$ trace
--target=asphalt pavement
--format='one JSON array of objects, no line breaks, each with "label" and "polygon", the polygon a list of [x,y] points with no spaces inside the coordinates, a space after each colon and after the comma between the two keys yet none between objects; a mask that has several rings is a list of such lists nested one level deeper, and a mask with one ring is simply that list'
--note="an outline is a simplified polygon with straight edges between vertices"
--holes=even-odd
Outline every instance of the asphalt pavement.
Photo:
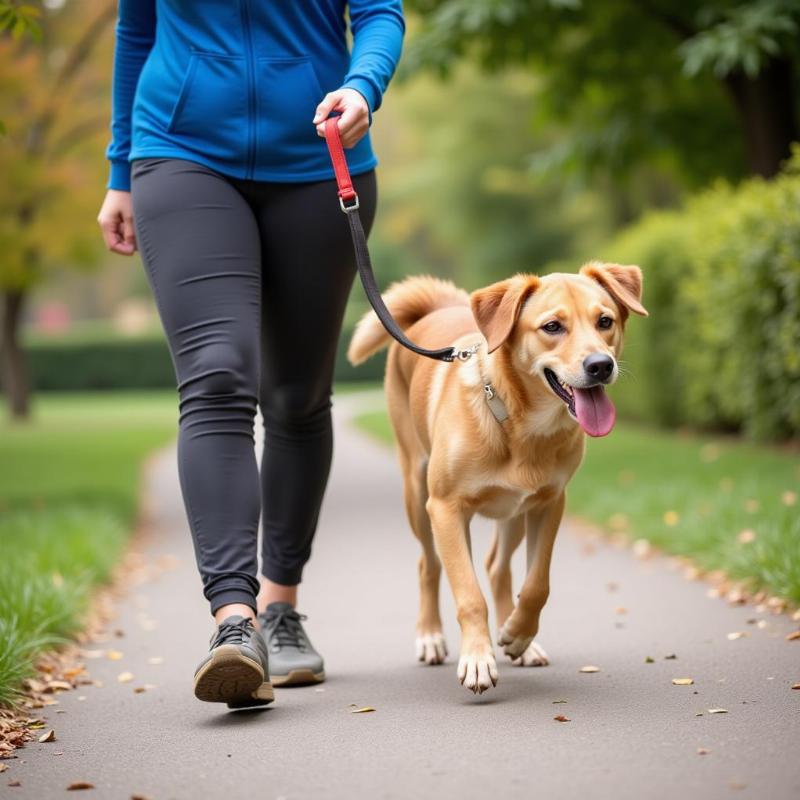
[{"label": "asphalt pavement", "polygon": [[[207,648],[212,623],[201,589],[180,494],[174,443],[151,458],[145,477],[143,530],[136,542],[147,563],[167,567],[128,591],[111,626],[123,635],[87,647],[119,650],[123,657],[86,660],[91,676],[103,683],[58,694],[59,705],[45,710],[57,741],[27,745],[0,778],[0,796],[38,800],[64,796],[70,782],[87,781],[96,787],[82,793],[95,798],[207,798],[277,800],[357,798],[616,798],[800,798],[800,690],[800,643],[784,640],[795,625],[787,618],[707,597],[707,584],[688,580],[667,558],[642,559],[564,524],[555,547],[551,597],[543,613],[539,640],[552,660],[546,668],[516,668],[496,649],[500,673],[497,687],[478,697],[463,688],[456,677],[458,634],[449,586],[442,584],[443,615],[450,654],[444,665],[426,666],[414,660],[418,546],[405,521],[400,471],[393,451],[356,430],[348,420],[357,410],[382,404],[380,393],[335,396],[335,456],[313,552],[301,589],[299,610],[308,615],[307,630],[326,661],[327,681],[317,687],[276,689],[276,702],[263,710],[230,712],[223,706],[198,702],[192,694],[192,672]],[[482,584],[489,596],[481,561],[490,541],[491,521],[476,519],[472,538]],[[514,567],[518,587],[525,553],[518,552]],[[691,685],[673,685],[680,678],[693,678]]]}]

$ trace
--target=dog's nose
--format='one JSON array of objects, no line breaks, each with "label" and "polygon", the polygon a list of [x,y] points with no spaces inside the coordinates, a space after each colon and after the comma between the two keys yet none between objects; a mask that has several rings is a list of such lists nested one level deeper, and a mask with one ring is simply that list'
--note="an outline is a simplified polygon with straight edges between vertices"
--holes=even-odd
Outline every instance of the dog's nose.
[{"label": "dog's nose", "polygon": [[594,353],[586,357],[583,362],[583,366],[586,374],[591,378],[595,379],[603,383],[607,383],[613,372],[615,364],[614,360],[610,355],[599,353]]}]

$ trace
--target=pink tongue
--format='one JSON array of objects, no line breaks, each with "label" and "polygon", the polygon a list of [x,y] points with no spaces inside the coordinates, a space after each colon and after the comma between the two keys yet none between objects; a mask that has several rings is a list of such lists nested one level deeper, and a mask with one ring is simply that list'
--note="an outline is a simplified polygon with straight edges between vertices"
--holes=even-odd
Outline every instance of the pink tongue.
[{"label": "pink tongue", "polygon": [[581,389],[573,387],[575,411],[577,419],[581,427],[587,434],[597,437],[607,435],[612,429],[615,423],[616,415],[615,407],[606,394],[603,386],[596,386],[589,389]]}]

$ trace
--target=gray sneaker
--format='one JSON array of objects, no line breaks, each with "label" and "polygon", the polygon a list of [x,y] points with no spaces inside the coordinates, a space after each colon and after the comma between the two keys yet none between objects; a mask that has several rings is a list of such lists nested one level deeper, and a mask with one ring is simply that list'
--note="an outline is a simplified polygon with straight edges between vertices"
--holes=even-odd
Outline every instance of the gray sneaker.
[{"label": "gray sneaker", "polygon": [[231,615],[222,621],[211,637],[209,654],[198,666],[194,676],[194,693],[198,699],[211,702],[226,702],[229,708],[238,708],[265,705],[273,701],[274,695],[269,676],[268,654],[263,638],[255,628],[252,619],[238,615]]},{"label": "gray sneaker", "polygon": [[322,682],[325,678],[323,659],[311,643],[302,625],[302,620],[307,619],[306,615],[299,614],[289,602],[272,602],[258,617],[266,645],[269,651],[271,681],[275,686],[298,685]]}]

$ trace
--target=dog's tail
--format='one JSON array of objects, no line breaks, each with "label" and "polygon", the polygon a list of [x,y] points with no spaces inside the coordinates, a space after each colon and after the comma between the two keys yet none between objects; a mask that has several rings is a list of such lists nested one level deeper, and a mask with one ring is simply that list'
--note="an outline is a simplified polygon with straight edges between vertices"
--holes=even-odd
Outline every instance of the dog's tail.
[{"label": "dog's tail", "polygon": [[[382,295],[384,302],[402,330],[406,330],[417,321],[435,309],[451,306],[469,305],[469,294],[450,281],[428,275],[415,275],[398,282],[393,282]],[[356,326],[347,351],[347,357],[351,364],[358,365],[376,353],[390,342],[391,336],[383,326],[373,309],[363,315]]]}]

